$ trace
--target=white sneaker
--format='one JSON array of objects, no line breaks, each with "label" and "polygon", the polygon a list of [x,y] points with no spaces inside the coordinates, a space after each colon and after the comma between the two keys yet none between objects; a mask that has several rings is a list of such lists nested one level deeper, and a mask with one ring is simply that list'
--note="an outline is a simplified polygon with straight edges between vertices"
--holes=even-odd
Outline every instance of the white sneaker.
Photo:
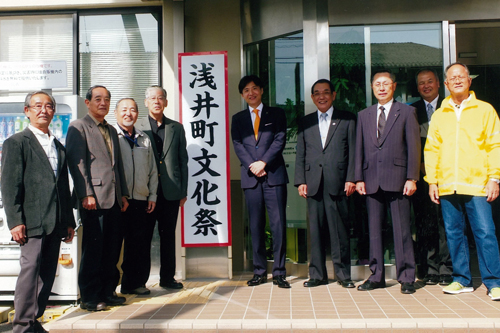
[{"label": "white sneaker", "polygon": [[474,291],[473,287],[465,287],[459,283],[457,282],[453,282],[447,286],[443,288],[443,292],[449,294],[457,294],[469,292],[473,292]]}]

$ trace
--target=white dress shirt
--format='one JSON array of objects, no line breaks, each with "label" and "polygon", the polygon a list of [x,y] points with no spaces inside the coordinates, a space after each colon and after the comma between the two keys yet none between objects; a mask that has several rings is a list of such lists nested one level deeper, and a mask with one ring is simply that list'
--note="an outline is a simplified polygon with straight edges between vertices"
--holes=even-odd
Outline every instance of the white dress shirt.
[{"label": "white dress shirt", "polygon": [[324,148],[326,141],[333,111],[333,106],[332,106],[323,114],[327,114],[325,120],[322,120],[322,116],[320,116],[324,113],[318,110],[317,112],[318,114],[318,120],[320,136],[323,148]]},{"label": "white dress shirt", "polygon": [[51,132],[47,134],[36,128],[30,124],[28,128],[32,131],[35,136],[42,147],[46,155],[53,170],[55,176],[57,176],[58,158],[57,149],[54,141],[55,137]]}]

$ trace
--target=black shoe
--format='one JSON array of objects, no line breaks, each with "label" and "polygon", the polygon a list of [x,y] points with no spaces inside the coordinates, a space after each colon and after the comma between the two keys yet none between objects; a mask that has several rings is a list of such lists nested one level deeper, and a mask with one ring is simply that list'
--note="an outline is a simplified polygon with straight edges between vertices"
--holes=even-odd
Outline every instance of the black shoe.
[{"label": "black shoe", "polygon": [[422,281],[427,285],[437,285],[440,281],[440,277],[439,275],[431,274],[427,274]]},{"label": "black shoe", "polygon": [[261,275],[255,274],[254,275],[252,279],[247,281],[247,285],[250,286],[256,286],[267,282],[267,275],[265,274]]},{"label": "black shoe", "polygon": [[452,283],[453,281],[453,277],[451,275],[447,274],[443,274],[439,276],[439,284],[443,286],[446,286]]},{"label": "black shoe", "polygon": [[316,287],[320,285],[326,285],[328,284],[328,280],[310,279],[306,281],[303,284],[304,287]]},{"label": "black shoe", "polygon": [[367,280],[362,284],[360,285],[356,288],[360,291],[368,291],[380,288],[385,288],[386,286],[385,281],[380,282],[376,282],[368,280]]},{"label": "black shoe", "polygon": [[84,310],[93,311],[100,311],[105,310],[106,306],[107,306],[106,303],[102,302],[81,302],[80,304],[80,308]]},{"label": "black shoe", "polygon": [[125,297],[121,297],[114,295],[109,296],[105,297],[103,301],[108,305],[112,306],[119,305],[125,303],[126,299]]},{"label": "black shoe", "polygon": [[181,282],[177,282],[177,281],[173,279],[167,282],[160,282],[160,286],[163,288],[172,289],[183,289],[184,286],[183,285]]},{"label": "black shoe", "polygon": [[37,333],[50,333],[46,330],[45,330],[39,321],[35,320],[34,325],[33,323],[34,332]]},{"label": "black shoe", "polygon": [[354,288],[355,286],[352,280],[348,279],[344,280],[339,280],[336,282],[344,288]]},{"label": "black shoe", "polygon": [[404,294],[412,294],[416,291],[413,283],[412,283],[405,282],[401,284],[401,293]]},{"label": "black shoe", "polygon": [[286,279],[285,275],[279,275],[273,277],[273,283],[274,285],[278,285],[279,288],[291,288],[290,284],[289,283]]}]

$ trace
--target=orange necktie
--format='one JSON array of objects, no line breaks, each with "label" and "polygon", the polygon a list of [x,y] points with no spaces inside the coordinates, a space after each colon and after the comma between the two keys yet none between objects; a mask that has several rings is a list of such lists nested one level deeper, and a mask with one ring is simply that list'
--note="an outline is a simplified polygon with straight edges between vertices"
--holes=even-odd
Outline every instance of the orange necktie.
[{"label": "orange necktie", "polygon": [[254,109],[253,111],[255,114],[256,115],[254,125],[254,130],[255,138],[257,141],[259,128],[260,122],[259,111],[258,109]]}]

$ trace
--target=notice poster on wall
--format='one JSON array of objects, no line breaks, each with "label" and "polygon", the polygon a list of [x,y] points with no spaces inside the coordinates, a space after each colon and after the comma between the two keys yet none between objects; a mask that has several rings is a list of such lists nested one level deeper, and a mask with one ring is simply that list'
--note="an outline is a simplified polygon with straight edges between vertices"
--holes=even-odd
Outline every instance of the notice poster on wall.
[{"label": "notice poster on wall", "polygon": [[187,148],[189,159],[188,197],[181,213],[181,220],[182,246],[187,247],[231,246],[231,220],[230,189],[228,100],[227,51],[220,52],[186,53],[178,54],[180,100],[180,119],[186,132]]},{"label": "notice poster on wall", "polygon": [[0,62],[0,90],[16,91],[37,90],[42,89],[65,88],[67,87],[67,65],[66,61],[57,61],[41,61],[19,62]]}]

